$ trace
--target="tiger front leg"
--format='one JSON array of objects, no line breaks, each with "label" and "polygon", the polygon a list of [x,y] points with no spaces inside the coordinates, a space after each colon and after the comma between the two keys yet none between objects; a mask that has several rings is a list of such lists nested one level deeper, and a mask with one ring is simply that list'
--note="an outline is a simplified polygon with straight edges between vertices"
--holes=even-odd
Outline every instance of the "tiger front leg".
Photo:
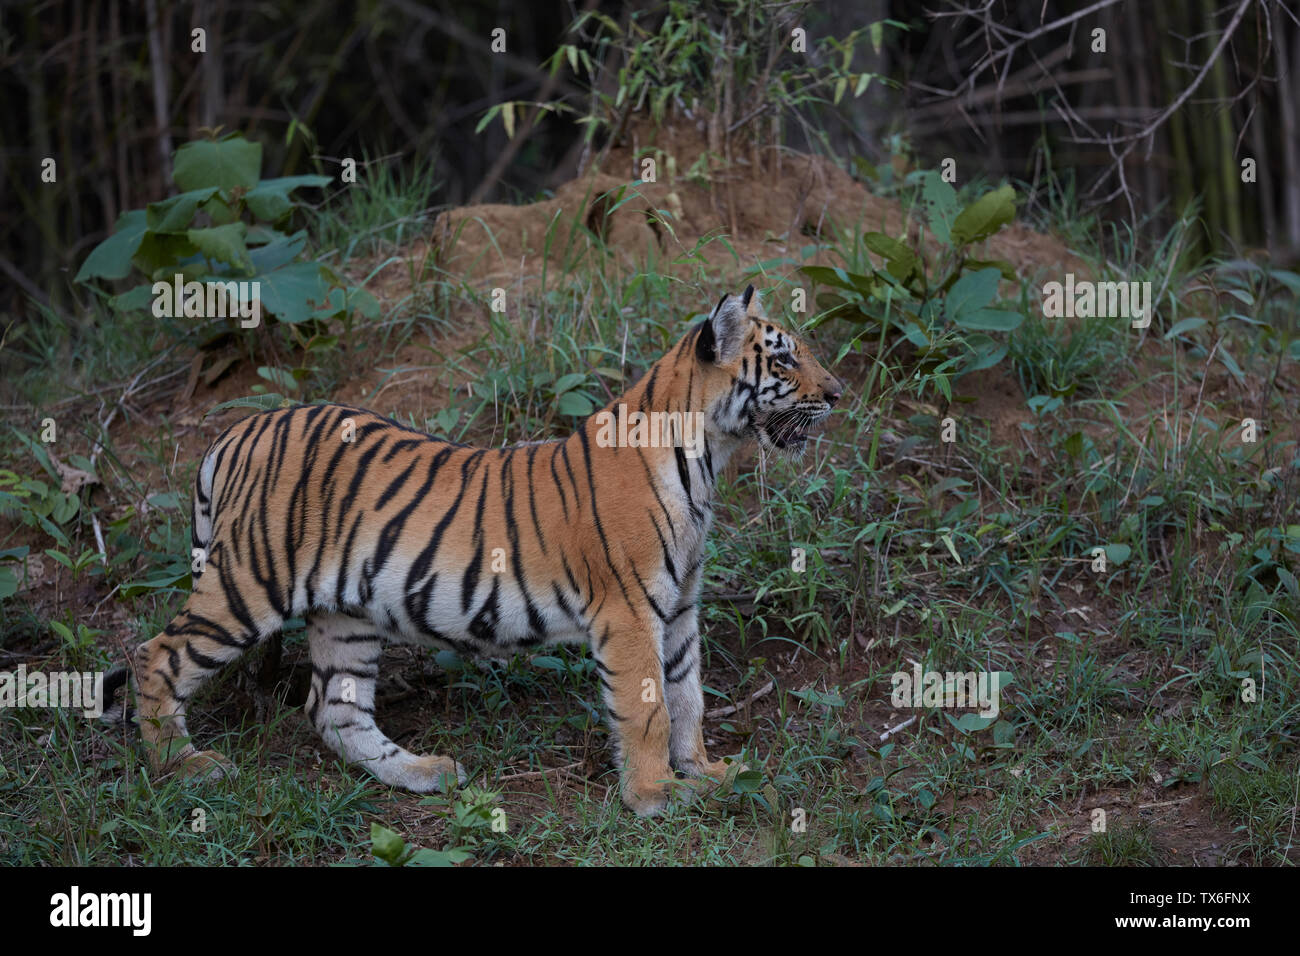
[{"label": "tiger front leg", "polygon": [[700,675],[701,653],[697,609],[693,605],[680,614],[667,628],[664,644],[664,666],[665,690],[671,723],[670,744],[671,766],[689,776],[707,778],[720,783],[731,766],[724,761],[710,761],[705,745],[702,727],[704,704]]},{"label": "tiger front leg", "polygon": [[670,787],[675,778],[669,762],[670,717],[666,702],[663,669],[659,654],[658,622],[611,617],[597,622],[593,630],[592,647],[613,732],[617,758],[621,773],[620,784],[623,803],[641,817],[653,816],[665,810],[670,797]]}]

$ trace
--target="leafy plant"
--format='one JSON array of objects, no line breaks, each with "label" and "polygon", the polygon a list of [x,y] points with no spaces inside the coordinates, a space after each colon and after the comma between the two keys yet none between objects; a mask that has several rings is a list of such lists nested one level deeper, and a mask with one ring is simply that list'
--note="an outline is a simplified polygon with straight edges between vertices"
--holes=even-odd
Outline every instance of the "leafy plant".
[{"label": "leafy plant", "polygon": [[472,854],[460,847],[441,851],[409,845],[399,834],[377,823],[372,823],[371,828],[372,853],[378,864],[389,866],[440,867],[453,866],[472,858]]},{"label": "leafy plant", "polygon": [[17,593],[19,579],[16,569],[5,565],[22,563],[31,549],[25,545],[21,547],[0,551],[0,601],[3,601]]},{"label": "leafy plant", "polygon": [[492,832],[493,825],[503,812],[496,805],[500,799],[500,792],[478,787],[470,786],[458,791],[454,796],[433,795],[422,800],[420,804],[442,808],[446,816],[450,842],[458,850],[469,850],[479,845],[485,834]]},{"label": "leafy plant", "polygon": [[[566,66],[591,92],[584,112],[560,100],[541,103],[509,101],[493,105],[480,120],[478,131],[498,117],[511,138],[526,111],[534,122],[544,113],[578,113],[588,139],[603,131],[618,139],[634,114],[646,115],[658,129],[673,112],[701,113],[709,118],[711,150],[723,152],[726,142],[748,136],[756,143],[775,132],[777,122],[795,120],[809,140],[826,144],[825,125],[812,120],[811,111],[826,104],[838,105],[847,94],[859,98],[873,82],[886,82],[882,77],[852,67],[857,46],[867,37],[878,52],[887,26],[906,30],[906,25],[893,20],[876,21],[843,37],[810,36],[799,28],[810,4],[803,2],[776,6],[757,0],[729,0],[702,8],[679,0],[633,11],[622,25],[599,10],[583,11],[570,26],[571,41],[561,44],[547,64],[553,74]],[[615,71],[614,83],[600,82],[605,71]]]},{"label": "leafy plant", "polygon": [[304,257],[307,231],[288,232],[295,212],[302,206],[292,195],[298,189],[328,186],[330,177],[311,175],[260,179],[262,144],[250,142],[238,134],[184,144],[174,153],[173,179],[181,193],[122,214],[113,233],[90,252],[75,279],[88,285],[95,280],[123,280],[137,272],[148,281],[108,300],[111,307],[120,312],[147,309],[157,300],[154,283],[180,281],[220,282],[255,281],[262,310],[291,325],[338,318],[347,325],[354,309],[373,319],[379,315],[378,302],[365,290],[348,285],[330,266]]},{"label": "leafy plant", "polygon": [[55,620],[50,620],[50,627],[59,636],[63,652],[70,663],[79,666],[97,660],[100,656],[96,644],[96,639],[103,635],[104,631],[88,627],[82,623],[75,622],[68,624]]},{"label": "leafy plant", "polygon": [[[842,267],[804,266],[800,271],[816,282],[837,291],[819,293],[816,299],[820,312],[809,325],[815,326],[836,317],[854,323],[878,323],[882,333],[896,329],[918,350],[918,362],[928,371],[954,370],[958,375],[995,365],[1005,357],[1008,348],[990,334],[1013,331],[1024,321],[1022,313],[995,307],[1000,280],[1015,280],[1015,271],[1007,261],[978,259],[969,254],[969,246],[989,238],[1015,217],[1015,189],[1005,185],[980,197],[961,210],[954,189],[932,170],[921,174],[921,201],[927,213],[929,228],[940,248],[934,268],[928,272],[923,256],[905,243],[880,232],[867,232],[860,237],[861,246],[884,262],[880,268],[861,255],[869,271],[858,273]],[[946,389],[946,379],[939,377],[939,387]]]},{"label": "leafy plant", "polygon": [[0,515],[20,522],[28,527],[39,528],[48,534],[64,549],[70,548],[70,541],[63,527],[75,517],[80,509],[80,501],[77,496],[64,493],[58,487],[38,478],[28,478],[7,469],[0,469]]}]

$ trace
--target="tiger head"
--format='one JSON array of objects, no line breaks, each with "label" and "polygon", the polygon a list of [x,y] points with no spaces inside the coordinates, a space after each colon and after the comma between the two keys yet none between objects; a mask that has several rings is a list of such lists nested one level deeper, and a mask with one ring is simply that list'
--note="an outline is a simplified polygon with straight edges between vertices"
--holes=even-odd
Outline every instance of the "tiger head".
[{"label": "tiger head", "polygon": [[811,431],[822,425],[845,390],[842,382],[825,370],[806,344],[763,314],[751,284],[740,297],[725,294],[695,335],[695,357],[704,372],[705,394],[703,401],[707,420],[717,432],[739,440],[756,439],[765,451],[801,452]]}]

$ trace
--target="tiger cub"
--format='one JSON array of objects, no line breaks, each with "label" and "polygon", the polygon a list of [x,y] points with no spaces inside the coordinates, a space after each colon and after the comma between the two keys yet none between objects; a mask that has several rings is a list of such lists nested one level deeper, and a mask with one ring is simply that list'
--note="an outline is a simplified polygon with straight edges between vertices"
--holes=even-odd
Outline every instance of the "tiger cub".
[{"label": "tiger cub", "polygon": [[[359,763],[382,782],[419,792],[438,791],[465,772],[451,756],[415,756],[389,739],[374,722],[375,680],[385,639],[490,656],[565,640],[587,644],[595,661],[615,740],[623,801],[640,816],[663,810],[675,772],[720,780],[727,764],[709,759],[703,739],[697,602],[716,477],[731,457],[754,439],[765,449],[797,450],[830,413],[843,388],[798,339],[762,315],[752,285],[741,297],[726,296],[628,391],[566,439],[485,450],[445,442],[367,411],[340,405],[307,405],[250,415],[228,428],[207,450],[197,476],[193,502],[193,545],[204,559],[187,602],[161,634],[137,648],[135,666],[140,729],[154,767],[216,777],[229,770],[225,757],[190,745],[184,719],[186,703],[208,678],[299,615],[306,619],[312,673],[306,711],[325,740],[348,761]],[[660,416],[659,442],[644,423]]]}]

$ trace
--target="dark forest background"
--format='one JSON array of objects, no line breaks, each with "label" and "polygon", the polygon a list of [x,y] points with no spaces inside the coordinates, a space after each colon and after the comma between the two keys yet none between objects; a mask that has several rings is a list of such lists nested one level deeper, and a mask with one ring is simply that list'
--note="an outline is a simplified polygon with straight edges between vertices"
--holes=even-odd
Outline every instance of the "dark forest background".
[{"label": "dark forest background", "polygon": [[[430,199],[438,206],[537,198],[572,177],[584,161],[584,128],[572,115],[548,112],[512,143],[500,119],[478,129],[486,111],[504,100],[563,102],[582,114],[626,63],[626,50],[570,31],[581,9],[651,30],[667,5],[649,0],[486,2],[399,0],[272,2],[245,0],[66,0],[5,5],[0,23],[0,191],[1,310],[22,314],[32,301],[63,308],[76,298],[70,279],[86,253],[110,231],[119,213],[173,193],[168,166],[175,146],[213,131],[240,131],[264,144],[264,175],[337,174],[342,156],[426,172],[435,186]],[[1099,2],[858,0],[849,3],[770,3],[777,24],[799,23],[813,36],[840,36],[887,19],[880,50],[858,43],[852,67],[888,78],[857,99],[803,105],[812,122],[782,124],[779,134],[791,148],[829,150],[853,172],[908,149],[923,167],[953,155],[965,170],[1035,182],[1050,174],[1068,178],[1081,206],[1104,204],[1108,215],[1156,238],[1199,196],[1205,247],[1224,254],[1262,246],[1284,263],[1300,251],[1300,32],[1295,5],[1274,0],[1147,2],[1104,0]],[[718,40],[695,65],[702,83],[729,69],[724,50],[744,34],[732,25],[753,3],[711,0],[684,8],[708,23]],[[550,59],[565,42],[588,50],[599,70],[595,86],[565,58]],[[41,183],[41,161],[56,158],[57,183]],[[507,30],[507,52],[491,53],[491,30]],[[1257,183],[1242,183],[1243,158],[1257,159]],[[205,29],[206,53],[192,52],[192,30]],[[1106,30],[1106,52],[1093,52],[1093,30]],[[619,128],[598,127],[594,146]],[[825,133],[814,143],[802,132],[812,127]]]}]

